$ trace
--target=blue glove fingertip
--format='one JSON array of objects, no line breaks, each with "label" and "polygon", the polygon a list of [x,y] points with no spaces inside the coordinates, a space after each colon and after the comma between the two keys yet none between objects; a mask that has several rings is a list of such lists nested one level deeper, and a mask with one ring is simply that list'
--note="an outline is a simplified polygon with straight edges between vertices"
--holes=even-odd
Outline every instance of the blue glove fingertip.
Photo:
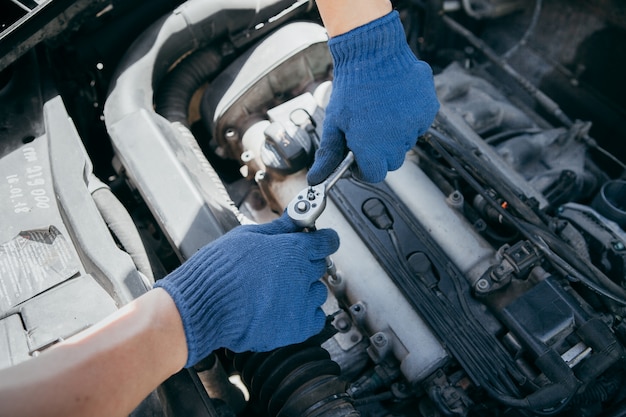
[{"label": "blue glove fingertip", "polygon": [[307,181],[309,185],[315,185],[319,184],[325,180],[341,162],[345,147],[343,145],[340,147],[328,147],[324,145],[324,140],[322,140],[321,146],[315,154],[315,161],[307,173]]},{"label": "blue glove fingertip", "polygon": [[327,299],[328,295],[328,290],[324,283],[319,280],[315,280],[311,285],[309,293],[309,302],[315,307],[319,307],[325,303]]},{"label": "blue glove fingertip", "polygon": [[320,229],[302,236],[305,241],[305,244],[308,250],[308,256],[309,260],[321,260],[330,255],[338,250],[340,243],[339,237],[336,231],[332,229]]},{"label": "blue glove fingertip", "polygon": [[361,161],[357,161],[357,168],[355,171],[355,176],[364,181],[372,183],[377,183],[383,181],[386,175],[388,168],[385,160],[380,155],[376,155],[376,158],[369,158],[365,161],[361,157]]},{"label": "blue glove fingertip", "polygon": [[302,342],[311,337],[320,333],[324,327],[326,323],[326,315],[320,306],[321,305],[317,305],[314,310],[313,313],[308,320],[307,326],[308,336],[307,336],[298,342]]}]

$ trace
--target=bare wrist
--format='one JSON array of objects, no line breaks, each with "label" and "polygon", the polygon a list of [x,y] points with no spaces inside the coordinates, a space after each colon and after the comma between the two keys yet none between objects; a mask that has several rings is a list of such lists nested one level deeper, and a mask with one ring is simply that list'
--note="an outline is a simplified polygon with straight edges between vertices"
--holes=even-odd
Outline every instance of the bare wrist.
[{"label": "bare wrist", "polygon": [[167,340],[167,348],[170,353],[170,360],[169,362],[172,367],[173,373],[182,369],[187,359],[187,345],[181,317],[177,308],[171,296],[164,290],[159,287],[151,291],[151,296],[154,300],[156,309],[155,313],[157,318],[153,322],[153,331],[157,340]]},{"label": "bare wrist", "polygon": [[333,37],[347,32],[353,29],[368,23],[387,14],[392,10],[392,6],[389,0],[317,0],[317,5],[329,37]]}]

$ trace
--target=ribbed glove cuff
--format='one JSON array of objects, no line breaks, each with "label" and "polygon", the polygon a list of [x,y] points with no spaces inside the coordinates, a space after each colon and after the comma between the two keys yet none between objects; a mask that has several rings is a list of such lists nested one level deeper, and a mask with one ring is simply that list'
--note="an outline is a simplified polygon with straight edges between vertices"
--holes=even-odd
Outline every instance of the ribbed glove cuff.
[{"label": "ribbed glove cuff", "polygon": [[406,36],[397,11],[393,11],[388,14],[364,25],[330,39],[328,43],[334,62],[335,74],[335,82],[340,81],[336,78],[341,74],[341,81],[350,84],[354,82],[358,83],[384,78],[385,74],[392,74],[398,71],[409,70],[418,60],[408,46],[406,40]]},{"label": "ribbed glove cuff", "polygon": [[322,328],[325,316],[320,308],[327,296],[327,289],[319,279],[326,269],[324,258],[337,250],[340,242],[335,231],[325,229],[303,234],[285,213],[281,218],[267,224],[240,226],[204,247],[177,269],[154,285],[168,291],[178,308],[184,328],[188,350],[187,367],[192,366],[218,348],[225,347],[235,352],[252,351],[268,351],[278,347],[301,342]]},{"label": "ribbed glove cuff", "polygon": [[215,349],[222,347],[217,345],[208,345],[207,341],[218,343],[226,338],[228,334],[238,330],[228,328],[229,320],[223,320],[221,312],[228,311],[230,306],[234,306],[236,302],[232,299],[237,293],[237,283],[231,280],[211,279],[205,271],[211,271],[212,276],[219,277],[229,273],[235,266],[228,261],[229,257],[224,254],[220,254],[220,249],[215,249],[208,253],[192,258],[171,273],[164,279],[157,281],[154,286],[165,289],[174,301],[182,318],[188,349],[188,357],[185,367],[193,366]]}]

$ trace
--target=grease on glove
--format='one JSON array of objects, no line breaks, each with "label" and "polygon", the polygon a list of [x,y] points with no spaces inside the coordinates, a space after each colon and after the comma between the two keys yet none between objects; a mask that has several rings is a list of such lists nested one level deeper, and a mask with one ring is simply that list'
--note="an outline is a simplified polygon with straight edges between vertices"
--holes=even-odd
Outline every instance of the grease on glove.
[{"label": "grease on glove", "polygon": [[320,279],[326,271],[325,257],[336,251],[339,245],[339,238],[332,229],[324,229],[304,234],[284,213],[281,218],[267,224],[240,226],[204,247],[177,269],[155,284],[168,292],[173,299],[182,318],[188,349],[187,367],[192,366],[217,348],[225,347],[236,352],[251,351],[268,351],[282,346],[301,342],[321,331],[326,318],[320,307],[327,298],[327,289]]},{"label": "grease on glove", "polygon": [[313,165],[309,171],[307,178],[310,185],[319,184],[328,177],[346,153],[346,146],[354,152],[357,167],[356,175],[366,182],[378,182],[383,180],[388,172],[397,169],[402,165],[406,152],[415,144],[418,137],[424,133],[432,123],[439,108],[434,86],[432,71],[428,64],[417,59],[407,44],[404,31],[397,12],[393,11],[388,14],[367,24],[330,39],[328,43],[334,62],[334,80],[330,101],[326,111],[321,142]]}]

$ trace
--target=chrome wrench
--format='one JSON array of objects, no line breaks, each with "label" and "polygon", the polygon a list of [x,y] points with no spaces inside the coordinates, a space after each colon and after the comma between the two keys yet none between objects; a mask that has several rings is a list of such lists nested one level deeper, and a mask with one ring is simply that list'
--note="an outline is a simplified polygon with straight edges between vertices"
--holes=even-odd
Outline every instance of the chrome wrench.
[{"label": "chrome wrench", "polygon": [[317,185],[308,187],[299,192],[291,201],[287,207],[287,211],[288,215],[295,224],[304,228],[314,229],[316,221],[324,210],[326,206],[327,196],[328,192],[350,167],[354,161],[354,154],[350,150],[346,156],[338,166],[325,181]]}]

